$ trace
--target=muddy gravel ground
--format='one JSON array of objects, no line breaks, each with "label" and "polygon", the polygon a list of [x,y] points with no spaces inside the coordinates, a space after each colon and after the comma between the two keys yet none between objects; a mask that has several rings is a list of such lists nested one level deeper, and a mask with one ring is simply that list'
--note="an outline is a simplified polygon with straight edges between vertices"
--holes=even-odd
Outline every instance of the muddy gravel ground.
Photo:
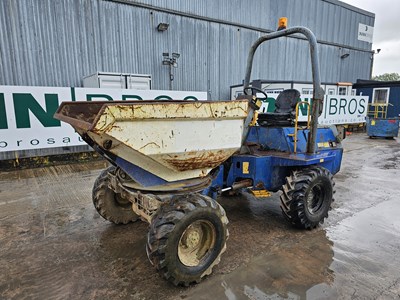
[{"label": "muddy gravel ground", "polygon": [[291,228],[280,213],[279,194],[263,199],[256,199],[245,194],[220,200],[228,215],[230,235],[221,263],[214,268],[212,275],[205,278],[202,283],[187,288],[175,287],[162,279],[147,260],[145,245],[148,224],[141,222],[119,226],[108,223],[97,214],[91,202],[91,190],[95,179],[106,164],[102,162],[87,163],[0,173],[0,299],[396,299],[400,298],[400,140],[368,139],[365,133],[350,135],[344,142],[345,153],[341,171],[335,176],[336,186],[335,201],[328,220],[315,231],[302,231]]}]

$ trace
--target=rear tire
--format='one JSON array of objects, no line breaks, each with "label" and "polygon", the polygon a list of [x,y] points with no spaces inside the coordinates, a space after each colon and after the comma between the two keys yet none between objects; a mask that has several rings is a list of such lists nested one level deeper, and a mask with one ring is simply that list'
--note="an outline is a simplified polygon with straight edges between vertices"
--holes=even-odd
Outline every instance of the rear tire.
[{"label": "rear tire", "polygon": [[219,263],[222,254],[226,248],[226,241],[229,235],[227,228],[228,220],[222,207],[214,200],[206,196],[199,194],[190,194],[182,196],[176,196],[168,203],[163,204],[153,218],[148,235],[147,245],[146,249],[149,260],[161,274],[164,278],[176,285],[182,285],[187,286],[193,283],[199,283],[203,276],[211,274],[213,266]]},{"label": "rear tire", "polygon": [[139,217],[134,213],[132,209],[132,204],[128,200],[124,199],[118,194],[114,193],[114,191],[109,188],[109,178],[108,173],[116,174],[116,167],[112,166],[107,169],[102,171],[96,180],[93,187],[92,196],[93,203],[98,213],[105,219],[115,224],[126,224],[137,221]]},{"label": "rear tire", "polygon": [[333,199],[334,188],[333,175],[326,169],[319,166],[312,166],[307,168],[292,171],[290,176],[286,178],[286,183],[283,187],[283,191],[281,197],[281,207],[283,214],[289,222],[297,228],[308,229],[312,229],[316,227],[328,217],[328,211],[330,210]]}]

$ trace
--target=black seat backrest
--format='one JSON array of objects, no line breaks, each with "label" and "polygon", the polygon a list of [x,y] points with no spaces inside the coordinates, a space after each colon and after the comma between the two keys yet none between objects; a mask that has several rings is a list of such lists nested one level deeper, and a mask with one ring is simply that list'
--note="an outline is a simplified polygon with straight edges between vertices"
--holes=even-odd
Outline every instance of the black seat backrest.
[{"label": "black seat backrest", "polygon": [[289,113],[294,111],[298,100],[300,97],[300,93],[298,90],[294,89],[287,89],[280,93],[277,98],[275,102],[275,112],[278,113]]}]

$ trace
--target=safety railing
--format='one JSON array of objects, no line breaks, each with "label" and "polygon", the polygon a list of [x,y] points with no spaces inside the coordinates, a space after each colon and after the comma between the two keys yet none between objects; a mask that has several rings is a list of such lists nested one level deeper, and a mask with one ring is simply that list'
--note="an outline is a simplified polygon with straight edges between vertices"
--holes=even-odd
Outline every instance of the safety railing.
[{"label": "safety railing", "polygon": [[299,101],[301,102],[297,102],[295,112],[295,129],[293,134],[289,134],[290,137],[291,135],[294,139],[294,153],[297,153],[297,144],[298,128],[299,108],[300,104],[305,104],[307,107],[307,125],[306,129],[309,129],[310,127],[310,119],[311,121],[310,109],[311,107],[309,102],[303,101]]},{"label": "safety railing", "polygon": [[387,110],[389,105],[393,105],[389,103],[371,103],[370,105],[369,103],[368,116],[375,118],[384,118],[384,120],[387,116]]}]

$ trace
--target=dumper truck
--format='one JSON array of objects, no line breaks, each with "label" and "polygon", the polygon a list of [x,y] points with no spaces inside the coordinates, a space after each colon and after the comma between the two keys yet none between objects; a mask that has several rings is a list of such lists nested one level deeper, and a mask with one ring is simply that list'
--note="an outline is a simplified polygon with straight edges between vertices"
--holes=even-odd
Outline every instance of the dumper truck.
[{"label": "dumper truck", "polygon": [[[261,36],[250,48],[244,82],[245,98],[232,101],[126,101],[104,102],[63,102],[54,117],[70,124],[89,145],[111,163],[111,167],[101,172],[94,184],[92,197],[95,208],[103,218],[116,224],[125,224],[142,219],[150,224],[147,236],[146,249],[149,260],[164,278],[176,285],[188,285],[200,282],[203,277],[211,273],[214,266],[220,262],[229,235],[227,214],[217,200],[222,193],[248,192],[257,197],[265,197],[274,192],[280,192],[281,208],[284,216],[293,226],[312,230],[327,218],[333,199],[334,188],[333,175],[339,171],[342,157],[342,148],[333,128],[317,126],[324,94],[320,81],[316,38],[310,30],[304,27],[293,27]],[[307,122],[298,122],[299,104],[298,99],[299,91],[287,90],[278,95],[275,112],[255,114],[265,93],[249,85],[255,50],[264,42],[293,34],[302,35],[309,42],[313,77],[313,100]]]}]

